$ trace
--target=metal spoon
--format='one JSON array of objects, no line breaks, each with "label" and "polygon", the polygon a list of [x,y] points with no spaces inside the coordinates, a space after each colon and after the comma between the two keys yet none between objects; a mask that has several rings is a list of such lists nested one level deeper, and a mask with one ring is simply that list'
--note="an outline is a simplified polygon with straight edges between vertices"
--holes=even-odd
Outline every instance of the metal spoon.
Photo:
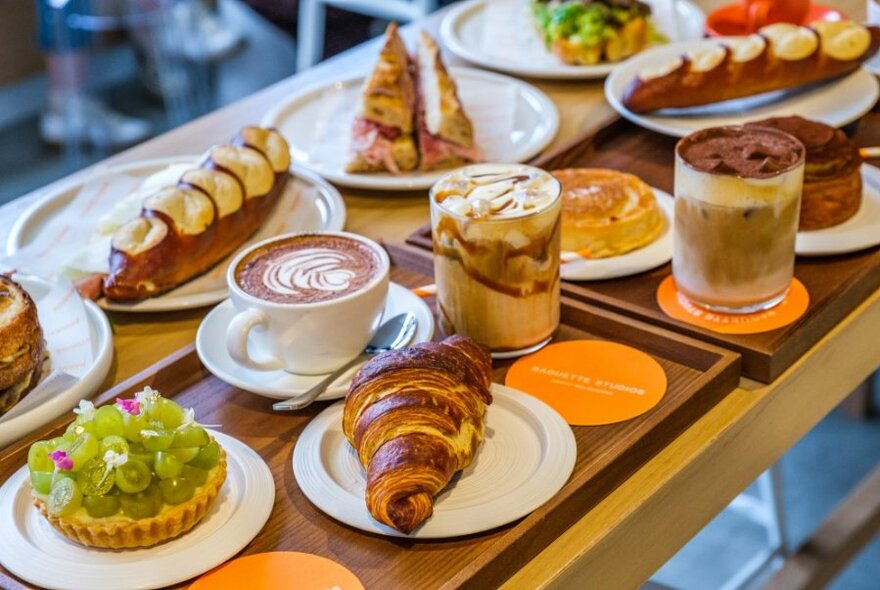
[{"label": "metal spoon", "polygon": [[338,377],[355,364],[365,361],[377,354],[390,350],[401,348],[409,343],[415,335],[418,324],[416,316],[410,311],[396,316],[382,324],[365,349],[363,353],[351,360],[328,375],[318,383],[304,393],[283,401],[272,404],[275,411],[288,411],[302,409],[310,404],[335,381]]}]

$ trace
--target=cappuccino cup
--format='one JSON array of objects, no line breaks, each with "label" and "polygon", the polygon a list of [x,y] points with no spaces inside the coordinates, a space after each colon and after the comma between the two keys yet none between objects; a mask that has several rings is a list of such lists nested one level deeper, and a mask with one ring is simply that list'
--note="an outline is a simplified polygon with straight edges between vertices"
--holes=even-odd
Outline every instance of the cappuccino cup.
[{"label": "cappuccino cup", "polygon": [[388,292],[390,261],[384,249],[373,241],[358,235],[344,232],[317,232],[281,235],[255,244],[237,255],[226,271],[231,300],[237,312],[227,328],[226,345],[231,358],[246,368],[267,371],[282,370],[305,375],[328,373],[361,353],[380,325]]}]

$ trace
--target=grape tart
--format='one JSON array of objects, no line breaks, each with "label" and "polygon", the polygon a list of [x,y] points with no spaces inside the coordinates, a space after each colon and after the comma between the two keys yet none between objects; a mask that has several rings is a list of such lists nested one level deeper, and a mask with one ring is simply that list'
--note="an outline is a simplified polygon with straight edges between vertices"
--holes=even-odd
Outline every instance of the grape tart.
[{"label": "grape tart", "polygon": [[86,546],[115,549],[148,547],[176,537],[190,530],[208,513],[226,478],[226,454],[213,437],[195,421],[192,409],[187,410],[148,387],[133,399],[117,399],[115,404],[98,408],[84,400],[74,412],[78,415],[63,436],[34,443],[28,451],[28,464],[34,505],[55,529],[70,540]]}]

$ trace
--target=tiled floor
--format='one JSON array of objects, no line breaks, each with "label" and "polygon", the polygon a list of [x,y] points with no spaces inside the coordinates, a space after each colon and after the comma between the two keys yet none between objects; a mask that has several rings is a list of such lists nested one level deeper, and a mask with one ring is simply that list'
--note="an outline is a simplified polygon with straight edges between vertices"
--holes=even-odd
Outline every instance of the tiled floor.
[{"label": "tiled floor", "polygon": [[[859,423],[837,412],[824,420],[783,458],[782,467],[789,532],[794,545],[806,538],[834,505],[880,460],[880,419]],[[717,588],[759,550],[764,541],[762,529],[738,515],[725,511],[658,572],[656,580],[682,590],[704,590]],[[212,95],[215,106],[225,104],[294,73],[294,46],[291,38],[263,21],[241,5],[228,0],[221,2],[231,21],[241,28],[248,39],[247,49],[217,66]],[[101,153],[82,154],[77,157],[67,157],[44,146],[38,138],[36,114],[0,129],[0,204],[107,156]],[[160,130],[166,126],[162,107],[149,97],[132,75],[105,92],[119,109],[151,119]],[[875,540],[832,586],[833,590],[875,590],[880,587],[880,540]],[[103,59],[111,61],[115,70],[135,72],[134,57],[123,49]],[[35,93],[31,100],[39,101],[42,97]],[[335,31],[328,29],[328,37],[333,37]]]}]

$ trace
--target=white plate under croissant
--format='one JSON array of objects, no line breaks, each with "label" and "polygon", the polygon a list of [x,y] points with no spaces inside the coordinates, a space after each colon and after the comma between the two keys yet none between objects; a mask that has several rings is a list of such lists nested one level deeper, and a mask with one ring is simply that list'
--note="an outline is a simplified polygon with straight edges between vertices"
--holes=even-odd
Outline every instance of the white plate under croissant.
[{"label": "white plate under croissant", "polygon": [[444,538],[474,534],[507,524],[532,512],[550,499],[563,487],[573,470],[577,451],[575,439],[570,427],[557,412],[538,399],[506,386],[492,384],[493,403],[487,408],[485,439],[472,464],[453,478],[452,482],[434,499],[434,515],[408,536],[374,520],[365,505],[366,479],[356,453],[347,441],[342,431],[343,402],[330,406],[310,422],[298,439],[293,456],[293,470],[300,489],[315,506],[336,520],[365,531],[390,536],[414,538]]}]

